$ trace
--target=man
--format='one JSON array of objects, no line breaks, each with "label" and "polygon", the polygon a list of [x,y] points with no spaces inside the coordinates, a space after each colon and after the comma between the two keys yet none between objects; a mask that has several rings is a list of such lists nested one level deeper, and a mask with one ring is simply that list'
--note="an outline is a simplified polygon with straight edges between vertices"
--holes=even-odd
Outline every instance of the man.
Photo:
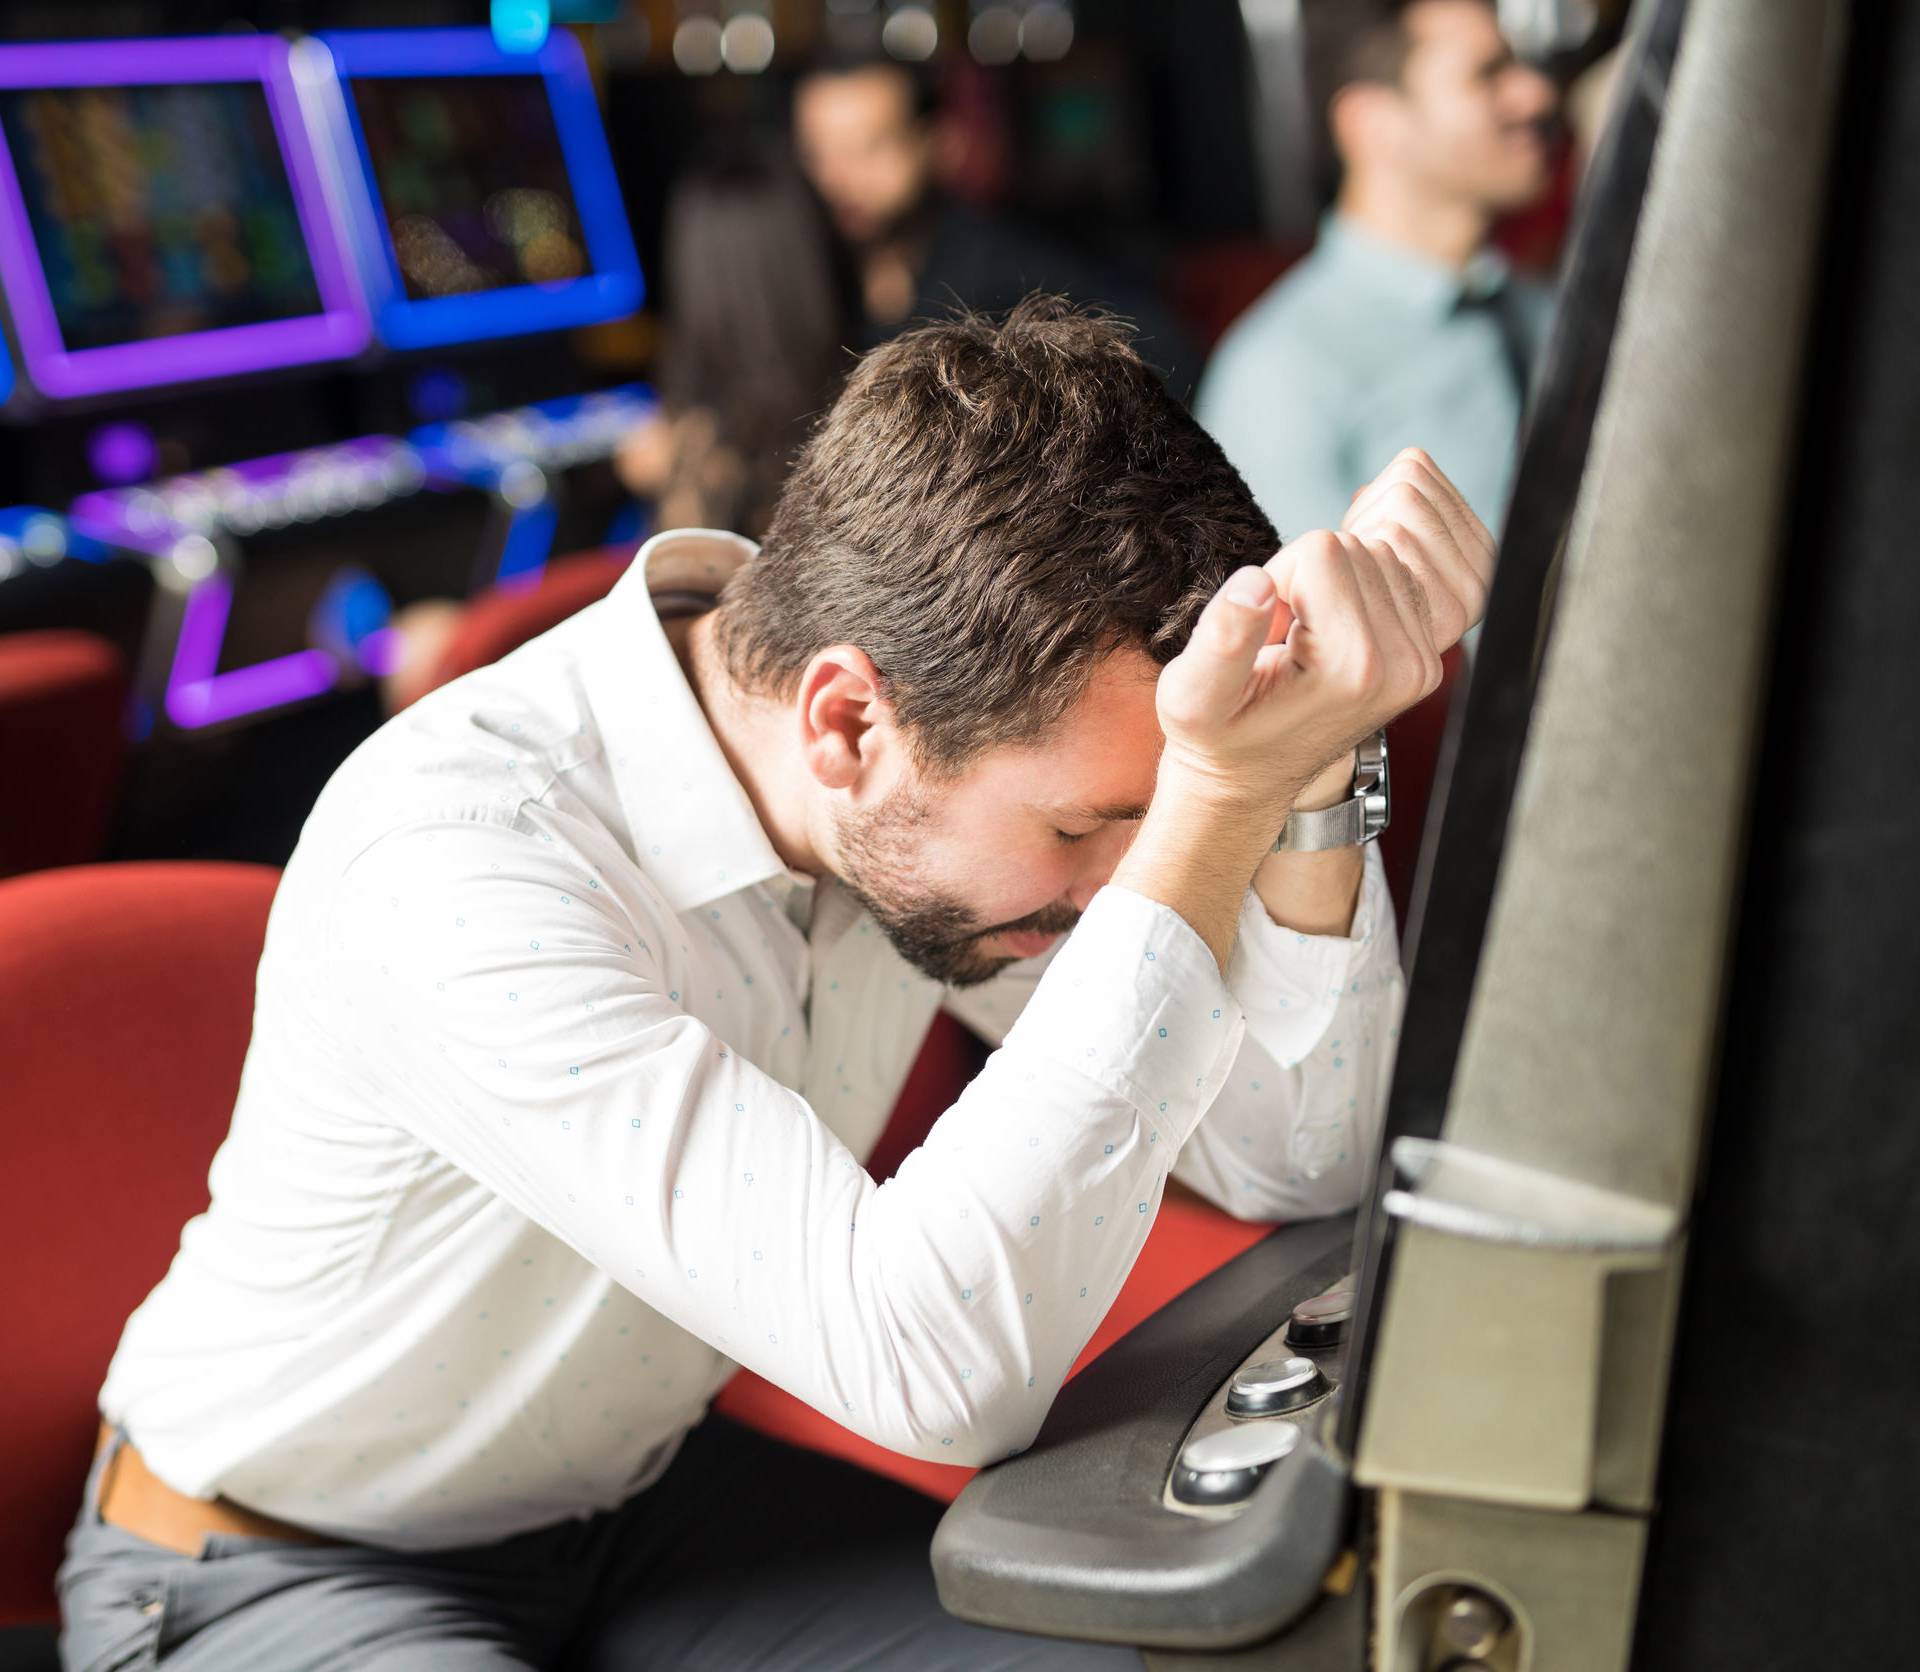
[{"label": "man", "polygon": [[964,206],[942,193],[936,181],[939,143],[933,82],[926,70],[888,58],[850,55],[823,57],[799,80],[793,99],[793,131],[797,155],[855,258],[866,319],[862,348],[884,341],[910,321],[946,314],[956,303],[979,310],[1003,311],[1037,287],[1109,306],[1137,323],[1139,349],[1183,400],[1190,394],[1197,361],[1189,344],[1146,285],[1127,275],[1108,270],[1005,220]]},{"label": "man", "polygon": [[[71,1668],[156,1652],[163,1667],[530,1666],[1137,1666],[1133,1652],[983,1632],[939,1613],[925,1557],[937,1507],[900,1487],[702,1418],[711,1394],[743,1363],[870,1439],[926,1459],[984,1465],[1024,1448],[1140,1250],[1169,1175],[1250,1218],[1332,1211],[1356,1200],[1375,1138],[1401,984],[1379,860],[1358,847],[1274,853],[1276,831],[1349,793],[1355,743],[1435,685],[1441,652],[1480,611],[1491,542],[1423,456],[1401,459],[1334,533],[1283,549],[1234,472],[1109,323],[1037,299],[998,324],[975,316],[914,331],[867,357],[808,445],[759,554],[737,537],[694,531],[656,536],[607,601],[390,721],[335,777],[308,822],[273,906],[244,1081],[207,1212],[127,1329],[100,1401],[109,1431],[62,1575]],[[939,1004],[1003,1045],[885,1186],[861,1167]]]},{"label": "man", "polygon": [[1227,333],[1206,370],[1194,408],[1279,527],[1286,532],[1338,523],[1352,493],[1401,448],[1415,441],[1428,449],[1482,519],[1495,524],[1504,514],[1528,365],[1545,331],[1546,295],[1512,277],[1486,240],[1494,217],[1537,201],[1550,182],[1546,127],[1556,100],[1550,81],[1514,60],[1484,0],[1419,0],[1391,9],[1337,0],[1319,7],[1309,26],[1310,79],[1323,88],[1326,125],[1340,171],[1337,199],[1313,251],[1277,282]]}]

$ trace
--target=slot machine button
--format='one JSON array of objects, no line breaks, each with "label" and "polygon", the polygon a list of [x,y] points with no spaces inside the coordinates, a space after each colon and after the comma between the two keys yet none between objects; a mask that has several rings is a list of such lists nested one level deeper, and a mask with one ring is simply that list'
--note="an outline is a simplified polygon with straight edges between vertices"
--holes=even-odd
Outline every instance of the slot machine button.
[{"label": "slot machine button", "polygon": [[1226,1403],[1227,1411],[1234,1416],[1263,1417],[1296,1410],[1323,1397],[1330,1390],[1327,1380],[1316,1363],[1303,1358],[1290,1357],[1257,1362],[1242,1369],[1232,1380]]},{"label": "slot machine button", "polygon": [[1266,1470],[1297,1448],[1302,1432],[1292,1423],[1279,1422],[1231,1428],[1191,1440],[1181,1451],[1172,1480],[1173,1495],[1182,1502],[1199,1505],[1218,1505],[1238,1502],[1250,1496]]},{"label": "slot machine button", "polygon": [[137,534],[154,534],[162,532],[170,523],[167,504],[160,494],[148,489],[136,489],[124,496],[121,502],[127,527]]},{"label": "slot machine button", "polygon": [[197,476],[183,476],[170,481],[163,493],[169,518],[176,525],[201,534],[211,533],[221,520],[218,500],[205,481]]},{"label": "slot machine button", "polygon": [[67,528],[58,517],[45,513],[38,513],[28,518],[20,529],[17,549],[33,564],[48,568],[57,563],[68,554]]},{"label": "slot machine button", "polygon": [[1345,1335],[1354,1310],[1355,1296],[1351,1288],[1339,1288],[1301,1302],[1292,1309],[1286,1336],[1288,1345],[1298,1348],[1324,1348],[1338,1345]]}]

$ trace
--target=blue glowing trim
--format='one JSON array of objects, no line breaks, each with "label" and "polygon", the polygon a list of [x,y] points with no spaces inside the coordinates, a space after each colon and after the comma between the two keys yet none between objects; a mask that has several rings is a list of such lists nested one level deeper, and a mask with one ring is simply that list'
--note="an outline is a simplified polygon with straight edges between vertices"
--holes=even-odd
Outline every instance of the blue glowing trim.
[{"label": "blue glowing trim", "polygon": [[12,361],[4,342],[0,342],[0,405],[10,398],[15,385],[15,376]]},{"label": "blue glowing trim", "polygon": [[[320,37],[332,53],[342,89],[347,134],[334,136],[345,172],[359,180],[353,195],[354,245],[380,339],[391,348],[405,350],[568,328],[628,316],[640,307],[646,290],[584,56],[572,36],[558,32],[533,54],[506,54],[484,28],[331,32]],[[356,79],[429,76],[522,75],[537,71],[545,81],[593,272],[577,279],[420,300],[407,298],[352,88]]]},{"label": "blue glowing trim", "polygon": [[57,512],[45,507],[28,505],[0,508],[0,536],[26,549],[39,545],[49,549],[57,548],[57,558],[96,564],[107,563],[115,554],[105,542],[81,532]]}]

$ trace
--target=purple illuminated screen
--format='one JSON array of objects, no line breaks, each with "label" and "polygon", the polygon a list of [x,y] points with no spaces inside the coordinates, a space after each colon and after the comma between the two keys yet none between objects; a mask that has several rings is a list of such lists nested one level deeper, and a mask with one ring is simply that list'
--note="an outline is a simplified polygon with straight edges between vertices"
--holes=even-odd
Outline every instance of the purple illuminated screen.
[{"label": "purple illuminated screen", "polygon": [[0,262],[28,370],[45,393],[57,397],[224,375],[352,353],[365,339],[365,322],[328,224],[286,72],[285,42],[244,38],[0,48]]},{"label": "purple illuminated screen", "polygon": [[532,74],[455,77],[373,77],[356,80],[353,93],[396,260],[409,300],[570,280],[590,272],[590,261],[544,77]]},{"label": "purple illuminated screen", "polygon": [[72,351],[312,315],[322,306],[263,88],[256,83],[203,83],[162,87],[44,88],[0,91],[0,116],[63,342]]}]

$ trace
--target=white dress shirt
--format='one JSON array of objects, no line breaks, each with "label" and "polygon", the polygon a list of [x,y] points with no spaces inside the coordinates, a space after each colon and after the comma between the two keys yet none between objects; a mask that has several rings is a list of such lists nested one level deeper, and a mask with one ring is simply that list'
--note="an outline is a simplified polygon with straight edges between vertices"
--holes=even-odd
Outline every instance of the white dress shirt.
[{"label": "white dress shirt", "polygon": [[[1308,937],[1275,926],[1250,892],[1228,980],[1182,918],[1128,890],[1104,888],[1052,957],[952,993],[906,965],[843,887],[785,871],[713,737],[657,617],[648,588],[713,591],[754,548],[735,537],[690,530],[656,537],[607,599],[511,655],[430,695],[359,748],[319,798],[276,895],[259,973],[254,1028],[231,1131],[213,1163],[211,1208],[188,1225],[171,1271],[130,1319],[101,1397],[163,1480],[330,1534],[405,1549],[486,1541],[616,1504],[659,1475],[716,1390],[743,1364],[873,1441],[920,1458],[984,1465],[1026,1446],[1146,1240],[1169,1171],[1239,1216],[1261,1219],[1340,1209],[1357,1200],[1374,1143],[1401,990],[1392,915],[1372,852],[1351,937]],[[941,1004],[1002,1047],[891,1181],[877,1186],[862,1167]]]}]

